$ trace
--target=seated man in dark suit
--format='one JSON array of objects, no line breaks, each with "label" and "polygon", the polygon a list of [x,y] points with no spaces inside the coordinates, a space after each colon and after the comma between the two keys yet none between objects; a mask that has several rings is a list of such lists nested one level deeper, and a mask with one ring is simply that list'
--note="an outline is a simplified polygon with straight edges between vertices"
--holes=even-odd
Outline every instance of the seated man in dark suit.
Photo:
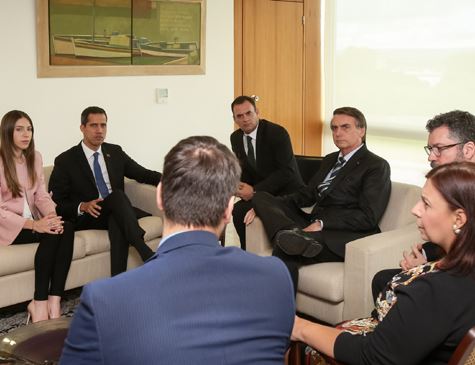
[{"label": "seated man in dark suit", "polygon": [[66,340],[61,360],[61,364],[164,364],[168,365],[261,364],[283,364],[295,313],[291,279],[283,263],[274,257],[259,257],[235,247],[221,247],[217,239],[231,218],[235,191],[238,186],[240,174],[238,161],[229,149],[211,137],[191,137],[179,142],[165,157],[162,180],[157,189],[157,202],[164,215],[163,237],[155,256],[142,266],[113,278],[97,281],[85,287]]},{"label": "seated man in dark suit", "polygon": [[134,246],[144,261],[152,256],[153,252],[145,243],[143,237],[145,233],[136,220],[149,214],[133,207],[124,192],[124,176],[142,182],[157,186],[162,175],[158,172],[149,170],[141,166],[127,155],[120,146],[104,142],[107,130],[107,113],[101,108],[93,106],[87,108],[82,112],[80,129],[83,134],[82,142],[61,154],[55,160],[54,168],[49,181],[49,189],[53,194],[53,199],[57,205],[57,212],[65,219],[74,223],[75,230],[98,229],[107,229],[110,237],[111,275],[116,275],[126,270],[129,248],[129,244]]},{"label": "seated man in dark suit", "polygon": [[246,250],[245,226],[248,221],[246,213],[252,209],[252,198],[257,191],[265,191],[277,196],[292,193],[304,185],[300,175],[294,155],[290,138],[284,127],[263,119],[259,119],[259,112],[256,106],[254,97],[240,96],[235,99],[231,105],[234,121],[240,127],[231,134],[231,141],[232,149],[238,158],[242,169],[241,182],[236,196],[242,199],[235,204],[233,212],[233,222],[239,237],[242,249]]},{"label": "seated man in dark suit", "polygon": [[[298,269],[301,265],[324,262],[344,261],[346,243],[359,238],[380,232],[378,223],[386,208],[389,199],[391,187],[389,164],[385,160],[369,151],[365,146],[366,123],[364,115],[354,107],[344,107],[334,110],[331,127],[334,142],[339,150],[326,156],[322,161],[321,166],[307,186],[292,194],[281,197],[275,197],[267,193],[257,192],[253,199],[255,212],[261,219],[267,234],[274,246],[273,255],[280,257],[287,264],[292,276],[297,291]],[[305,213],[300,208],[314,205],[310,214]]]},{"label": "seated man in dark suit", "polygon": [[[428,155],[428,160],[432,168],[444,164],[450,163],[456,161],[466,161],[475,162],[475,116],[465,111],[456,110],[446,113],[440,114],[429,120],[426,125],[426,128],[429,133],[428,140],[428,145],[423,147]],[[404,271],[414,267],[439,258],[441,252],[436,245],[429,243],[422,244],[418,243],[413,245],[411,251],[403,253],[403,257],[400,263],[401,268],[397,269],[389,269],[378,272],[373,279],[372,284],[372,293],[375,300],[379,294],[390,280],[403,269]]]}]

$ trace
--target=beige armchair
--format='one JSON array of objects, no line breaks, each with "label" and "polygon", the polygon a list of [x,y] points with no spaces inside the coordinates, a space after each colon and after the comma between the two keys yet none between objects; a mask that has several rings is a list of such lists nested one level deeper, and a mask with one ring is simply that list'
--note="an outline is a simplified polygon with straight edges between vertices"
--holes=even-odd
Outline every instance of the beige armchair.
[{"label": "beige armchair", "polygon": [[[413,185],[393,182],[389,203],[379,225],[382,233],[377,234],[353,241],[346,245],[346,258],[344,263],[322,263],[302,267],[299,271],[299,284],[296,298],[298,311],[330,324],[335,324],[344,320],[368,316],[373,308],[373,303],[371,289],[371,281],[375,273],[386,268],[396,268],[402,256],[402,251],[408,249],[414,243],[420,241],[419,233],[415,224],[415,220],[410,211],[419,198],[421,189]],[[260,255],[270,255],[272,250],[271,245],[267,237],[260,219],[256,217],[255,221],[246,228],[247,250]]]}]

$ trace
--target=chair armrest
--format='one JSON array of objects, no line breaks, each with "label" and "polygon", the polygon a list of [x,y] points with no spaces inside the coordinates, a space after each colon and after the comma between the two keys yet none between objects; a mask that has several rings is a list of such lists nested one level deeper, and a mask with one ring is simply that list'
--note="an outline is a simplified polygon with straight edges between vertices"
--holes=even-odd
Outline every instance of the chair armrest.
[{"label": "chair armrest", "polygon": [[344,267],[344,302],[343,319],[351,319],[368,316],[374,307],[371,288],[371,283],[374,276],[380,270],[399,267],[399,261],[401,260],[403,251],[408,249],[415,243],[421,241],[419,232],[415,223],[397,229],[365,237],[351,242],[346,245],[346,251]]},{"label": "chair armrest", "polygon": [[156,194],[156,187],[151,185],[140,183],[134,180],[129,179],[125,179],[125,185],[124,189],[127,196],[131,202],[133,206],[141,209],[155,216],[162,217],[162,212],[158,209],[157,205]]},{"label": "chair armrest", "polygon": [[271,255],[272,251],[272,247],[270,243],[264,228],[261,220],[256,216],[252,223],[246,226],[246,251],[262,256],[266,256]]}]

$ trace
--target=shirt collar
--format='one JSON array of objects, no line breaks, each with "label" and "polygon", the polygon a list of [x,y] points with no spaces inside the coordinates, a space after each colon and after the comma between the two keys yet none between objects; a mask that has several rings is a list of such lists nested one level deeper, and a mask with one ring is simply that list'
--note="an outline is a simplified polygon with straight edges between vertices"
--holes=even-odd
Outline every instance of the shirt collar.
[{"label": "shirt collar", "polygon": [[362,143],[361,145],[346,155],[344,157],[341,151],[339,153],[338,158],[343,157],[345,161],[345,163],[350,160],[353,155],[360,149],[362,148],[364,144]]},{"label": "shirt collar", "polygon": [[81,145],[84,152],[88,160],[93,156],[95,152],[98,152],[100,156],[102,153],[102,147],[101,145],[97,151],[95,151],[91,149],[82,141],[81,140]]},{"label": "shirt collar", "polygon": [[257,132],[259,125],[259,120],[256,127],[251,133],[247,134],[244,133],[245,136],[249,136],[254,140],[256,140],[257,136]]}]

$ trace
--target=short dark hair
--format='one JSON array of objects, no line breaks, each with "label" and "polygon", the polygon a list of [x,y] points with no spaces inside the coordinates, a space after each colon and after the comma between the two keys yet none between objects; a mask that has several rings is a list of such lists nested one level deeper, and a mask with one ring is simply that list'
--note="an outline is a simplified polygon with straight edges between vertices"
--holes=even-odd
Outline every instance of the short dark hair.
[{"label": "short dark hair", "polygon": [[356,108],[347,106],[343,107],[341,107],[336,109],[333,111],[333,115],[346,115],[352,117],[356,120],[356,127],[365,129],[365,133],[363,137],[363,141],[364,143],[366,138],[367,124],[366,119],[364,115],[361,111]]},{"label": "short dark hair", "polygon": [[90,106],[88,107],[82,111],[81,116],[81,123],[82,125],[86,125],[88,121],[88,116],[91,114],[104,114],[106,118],[106,122],[107,120],[107,115],[106,111],[102,108],[97,106]]},{"label": "short dark hair", "polygon": [[246,101],[252,104],[254,108],[255,111],[256,109],[256,102],[254,97],[243,95],[241,95],[234,99],[234,100],[231,105],[231,109],[234,115],[234,107],[235,105],[239,105],[245,103]]},{"label": "short dark hair", "polygon": [[429,133],[438,128],[444,126],[448,128],[451,137],[461,142],[465,143],[471,141],[475,142],[475,116],[466,111],[454,110],[449,112],[436,115],[436,116],[428,121],[426,125],[426,128]]},{"label": "short dark hair", "polygon": [[462,162],[455,162],[438,166],[430,171],[426,176],[448,204],[451,210],[463,209],[466,215],[467,222],[460,228],[460,232],[457,236],[450,250],[444,258],[440,261],[438,265],[440,269],[452,272],[455,274],[464,275],[474,274],[475,266],[475,167],[475,163],[464,161]]},{"label": "short dark hair", "polygon": [[235,155],[225,146],[212,137],[206,136],[194,136],[182,140],[169,151],[164,160],[163,174],[161,179],[163,208],[165,216],[172,222],[189,227],[218,227],[222,221],[223,215],[230,199],[237,190],[240,179],[241,170]]}]

